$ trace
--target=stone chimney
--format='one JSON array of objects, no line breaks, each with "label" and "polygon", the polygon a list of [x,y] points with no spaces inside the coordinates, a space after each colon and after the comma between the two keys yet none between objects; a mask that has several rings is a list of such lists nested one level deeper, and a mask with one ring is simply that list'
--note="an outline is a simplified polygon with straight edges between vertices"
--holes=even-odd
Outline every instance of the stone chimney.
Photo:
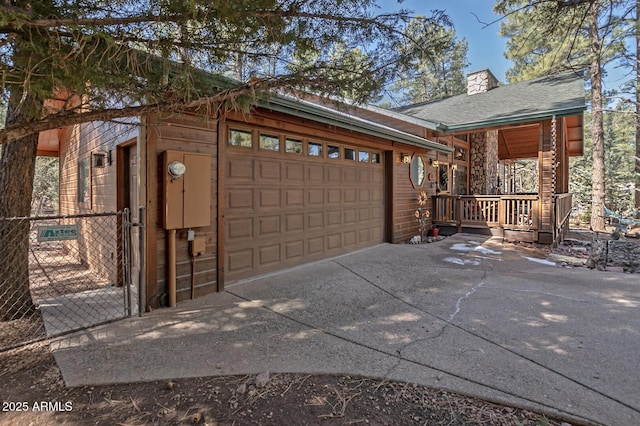
[{"label": "stone chimney", "polygon": [[495,88],[498,87],[498,81],[488,68],[484,70],[482,70],[470,73],[467,76],[467,94],[470,95],[486,92]]}]

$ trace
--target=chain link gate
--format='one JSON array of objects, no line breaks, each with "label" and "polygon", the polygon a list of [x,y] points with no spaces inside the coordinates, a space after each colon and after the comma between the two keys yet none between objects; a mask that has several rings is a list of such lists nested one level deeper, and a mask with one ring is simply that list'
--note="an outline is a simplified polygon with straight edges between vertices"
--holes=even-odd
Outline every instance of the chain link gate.
[{"label": "chain link gate", "polygon": [[0,218],[0,351],[35,341],[127,317],[138,312],[138,291],[131,286],[131,228],[130,211],[126,210],[121,212],[64,216]]}]

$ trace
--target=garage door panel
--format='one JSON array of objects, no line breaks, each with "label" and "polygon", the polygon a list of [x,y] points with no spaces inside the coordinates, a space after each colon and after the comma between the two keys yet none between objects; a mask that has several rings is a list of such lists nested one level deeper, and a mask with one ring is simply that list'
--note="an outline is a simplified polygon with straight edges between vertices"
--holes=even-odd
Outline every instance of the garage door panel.
[{"label": "garage door panel", "polygon": [[285,198],[284,203],[285,201],[284,208],[304,207],[304,195],[305,191],[301,188],[296,188],[294,189],[284,189]]},{"label": "garage door panel", "polygon": [[353,184],[357,183],[357,170],[354,168],[345,168],[343,171],[344,180],[342,181],[346,184]]},{"label": "garage door panel", "polygon": [[258,237],[260,237],[280,234],[281,230],[280,224],[281,220],[281,215],[276,215],[274,216],[267,216],[259,217],[258,220],[259,225],[258,228]]},{"label": "garage door panel", "polygon": [[371,230],[368,228],[364,228],[366,229],[362,229],[358,230],[358,237],[359,243],[368,243],[372,240],[371,234]]},{"label": "garage door panel", "polygon": [[329,227],[334,226],[340,226],[341,224],[342,211],[340,210],[335,210],[333,211],[328,211],[326,214],[327,221],[326,225]]},{"label": "garage door panel", "polygon": [[364,184],[368,185],[371,181],[371,171],[369,170],[358,170],[358,181],[360,184]]},{"label": "garage door panel", "polygon": [[358,192],[358,198],[359,202],[364,203],[369,203],[369,202],[371,198],[371,192],[369,188],[364,188],[366,189],[359,189]]},{"label": "garage door panel", "polygon": [[371,218],[371,211],[369,207],[366,207],[358,209],[358,221],[361,222],[368,222]]},{"label": "garage door panel", "polygon": [[300,163],[285,163],[285,183],[292,184],[302,184],[304,180],[304,165]]},{"label": "garage door panel", "polygon": [[343,212],[344,224],[346,225],[353,224],[357,223],[357,211],[354,207],[349,209],[345,209]]},{"label": "garage door panel", "polygon": [[254,269],[253,264],[253,250],[250,248],[246,248],[246,249],[227,251],[227,257],[228,261],[226,267],[227,271],[232,274],[238,274],[244,272],[249,272]]},{"label": "garage door panel", "polygon": [[331,250],[338,249],[342,247],[342,237],[341,233],[335,233],[337,234],[332,234],[327,236],[327,250]]},{"label": "garage door panel", "polygon": [[285,214],[284,225],[284,229],[286,233],[290,233],[298,231],[304,231],[304,213],[300,212],[301,213],[295,213]]},{"label": "garage door panel", "polygon": [[266,161],[262,160],[257,162],[259,171],[258,175],[260,180],[267,181],[274,181],[279,182],[281,179],[281,174],[280,170],[281,164],[279,161]]},{"label": "garage door panel", "polygon": [[345,247],[351,247],[357,245],[357,232],[354,230],[350,231],[348,231],[343,233],[344,243]]},{"label": "garage door panel", "polygon": [[228,220],[227,221],[227,227],[226,234],[228,239],[232,240],[248,238],[253,238],[253,218],[233,218]]},{"label": "garage door panel", "polygon": [[307,255],[311,256],[320,254],[324,252],[324,236],[318,236],[320,237],[307,238]]},{"label": "garage door panel", "polygon": [[382,208],[378,207],[373,207],[371,210],[371,219],[377,222],[374,223],[381,223],[382,220],[384,216],[384,211]]},{"label": "garage door panel", "polygon": [[307,230],[311,231],[324,228],[324,214],[321,210],[320,212],[311,212],[307,213]]},{"label": "garage door panel", "polygon": [[341,189],[339,188],[331,188],[326,190],[327,198],[327,205],[331,206],[332,205],[337,205],[341,204],[342,200],[341,199]]},{"label": "garage door panel", "polygon": [[253,209],[253,189],[234,189],[227,192],[227,201],[226,205],[228,210],[237,209],[244,211]]},{"label": "garage door panel", "polygon": [[271,245],[263,246],[258,249],[258,267],[262,267],[274,265],[281,263],[281,248],[280,244],[273,244]]},{"label": "garage door panel", "polygon": [[375,203],[376,204],[378,204],[382,202],[384,197],[383,192],[381,189],[373,188],[371,191],[371,201]]},{"label": "garage door panel", "polygon": [[342,182],[342,171],[340,167],[338,166],[327,166],[327,181],[330,183],[334,184],[338,184]]},{"label": "garage door panel", "polygon": [[307,205],[310,207],[314,207],[323,206],[324,202],[324,191],[321,187],[317,189],[307,189]]},{"label": "garage door panel", "polygon": [[295,240],[297,241],[284,242],[284,252],[285,260],[288,261],[302,260],[304,257],[304,240]]},{"label": "garage door panel", "polygon": [[260,209],[271,209],[275,208],[279,209],[281,207],[281,203],[280,194],[281,194],[280,189],[264,188],[258,189],[259,197],[258,205]]},{"label": "garage door panel", "polygon": [[344,203],[353,203],[357,202],[357,191],[359,191],[355,188],[346,188],[344,189],[343,190],[343,197]]},{"label": "garage door panel", "polygon": [[235,181],[254,181],[253,170],[253,159],[249,158],[234,158],[228,160],[226,164],[227,168],[226,167],[227,172],[226,176],[228,181],[232,182]]},{"label": "garage door panel", "polygon": [[323,165],[319,164],[310,164],[306,165],[307,171],[307,177],[306,182],[311,184],[315,183],[316,184],[324,184],[324,169]]}]

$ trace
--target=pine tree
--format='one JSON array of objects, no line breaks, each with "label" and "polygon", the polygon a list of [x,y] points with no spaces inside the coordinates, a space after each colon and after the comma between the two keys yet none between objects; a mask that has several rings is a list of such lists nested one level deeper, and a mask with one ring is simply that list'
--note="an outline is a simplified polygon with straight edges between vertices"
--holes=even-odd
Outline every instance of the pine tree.
[{"label": "pine tree", "polygon": [[405,104],[429,101],[464,93],[466,89],[466,81],[464,71],[468,64],[467,56],[468,50],[468,42],[464,39],[457,39],[455,29],[448,25],[434,26],[425,26],[421,19],[417,19],[410,22],[405,31],[406,37],[415,41],[414,45],[400,46],[402,54],[411,59],[407,71],[401,74],[399,80],[394,86],[394,90],[400,94],[400,103]]},{"label": "pine tree", "polygon": [[503,34],[510,37],[506,56],[514,60],[516,65],[510,72],[510,80],[527,79],[535,76],[553,73],[563,69],[588,69],[589,74],[591,99],[591,134],[593,143],[592,160],[592,174],[591,227],[595,230],[604,230],[605,180],[605,164],[603,118],[603,93],[602,84],[604,73],[604,65],[613,59],[621,56],[625,48],[624,43],[618,36],[618,27],[623,21],[617,13],[617,7],[622,2],[614,0],[583,0],[568,2],[556,1],[500,0],[495,3],[494,10],[506,16],[502,29]]}]

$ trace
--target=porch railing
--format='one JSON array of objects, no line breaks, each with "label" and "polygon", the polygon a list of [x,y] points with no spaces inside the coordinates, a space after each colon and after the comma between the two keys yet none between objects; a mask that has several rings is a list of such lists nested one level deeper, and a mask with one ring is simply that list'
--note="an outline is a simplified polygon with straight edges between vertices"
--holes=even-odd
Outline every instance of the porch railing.
[{"label": "porch railing", "polygon": [[487,196],[467,195],[463,196],[441,195],[434,198],[434,223],[470,227],[495,227],[524,230],[537,230],[539,222],[538,217],[538,195],[513,195]]},{"label": "porch railing", "polygon": [[554,200],[555,228],[554,226],[555,234],[554,240],[559,240],[561,241],[568,230],[569,226],[569,217],[572,210],[572,193],[565,193],[563,194],[557,194]]}]

